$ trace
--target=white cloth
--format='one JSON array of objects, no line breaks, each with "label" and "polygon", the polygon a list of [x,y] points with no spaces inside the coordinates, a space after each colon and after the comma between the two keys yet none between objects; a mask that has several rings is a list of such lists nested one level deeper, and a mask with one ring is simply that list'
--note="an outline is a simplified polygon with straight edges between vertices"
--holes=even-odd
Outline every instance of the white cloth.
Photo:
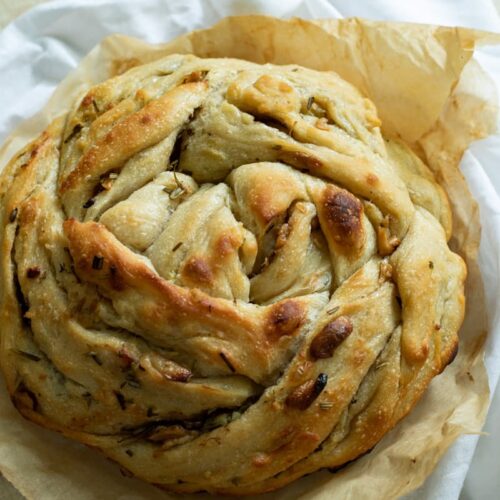
[{"label": "white cloth", "polygon": [[[42,107],[55,87],[89,50],[105,36],[117,32],[139,37],[150,42],[163,42],[192,29],[209,26],[225,15],[249,13],[263,13],[284,17],[322,18],[355,16],[374,19],[417,22],[447,25],[459,25],[500,32],[500,18],[491,0],[421,0],[417,2],[403,2],[396,0],[227,0],[57,0],[40,6],[28,12],[6,27],[0,35],[0,142],[20,122]],[[496,388],[500,373],[500,252],[500,135],[495,135],[474,144],[464,156],[461,167],[480,206],[483,231],[480,250],[480,262],[485,280],[491,327],[491,334],[488,340],[486,361],[492,394]],[[500,441],[500,429],[493,424],[500,416],[500,391],[497,392],[485,429],[490,435],[479,438],[475,436],[464,436],[455,443],[421,489],[409,496],[413,499],[454,500],[460,497],[464,500],[500,498],[500,455],[495,447]],[[500,91],[500,47],[488,47],[480,50],[478,59],[495,81]]]}]

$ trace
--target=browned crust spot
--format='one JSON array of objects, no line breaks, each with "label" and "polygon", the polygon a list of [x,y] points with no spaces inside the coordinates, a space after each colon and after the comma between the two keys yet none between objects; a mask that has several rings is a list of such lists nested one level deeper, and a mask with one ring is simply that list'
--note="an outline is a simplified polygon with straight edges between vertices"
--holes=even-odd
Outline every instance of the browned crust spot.
[{"label": "browned crust spot", "polygon": [[271,310],[267,318],[266,331],[268,338],[275,341],[284,336],[289,336],[295,334],[305,320],[305,310],[301,304],[292,300],[289,300],[277,303]]},{"label": "browned crust spot", "polygon": [[193,282],[200,283],[210,284],[213,280],[213,274],[210,266],[205,260],[200,257],[193,256],[185,263],[183,267],[181,272],[182,276],[188,280]]},{"label": "browned crust spot", "polygon": [[192,72],[185,77],[182,82],[183,83],[190,83],[203,81],[208,73],[208,71],[197,70],[197,71]]},{"label": "browned crust spot", "polygon": [[239,248],[241,242],[234,236],[230,234],[222,234],[219,238],[216,243],[216,249],[218,250],[217,254],[217,259],[220,257],[225,257],[229,255],[233,254],[236,249]]},{"label": "browned crust spot", "polygon": [[277,209],[270,204],[268,199],[266,195],[261,192],[257,192],[255,197],[251,200],[250,205],[252,212],[259,216],[259,217],[266,226],[272,221],[280,216],[283,212]]},{"label": "browned crust spot", "polygon": [[[251,211],[261,220],[265,226],[275,219],[279,218],[285,212],[287,207],[283,206],[283,204],[279,203],[277,199],[273,197],[273,194],[268,187],[255,186],[249,197],[249,203]],[[273,180],[273,188],[275,189],[286,188],[283,180],[278,178]]]},{"label": "browned crust spot", "polygon": [[91,105],[94,100],[94,97],[92,93],[90,92],[86,94],[81,103],[81,107],[87,107]]},{"label": "browned crust spot", "polygon": [[328,376],[322,372],[316,379],[309,380],[296,387],[288,396],[285,401],[287,407],[303,411],[310,407],[311,405],[321,393],[327,384]]},{"label": "browned crust spot", "polygon": [[371,186],[375,187],[377,185],[379,181],[378,177],[374,174],[373,173],[369,173],[366,178],[367,183]]},{"label": "browned crust spot", "polygon": [[339,190],[331,186],[327,186],[324,191],[321,207],[322,214],[332,237],[337,244],[346,249],[358,248],[362,245],[363,239],[363,228],[362,224],[363,206],[361,202],[354,196],[345,190]]},{"label": "browned crust spot", "polygon": [[296,168],[301,169],[305,169],[311,171],[318,170],[322,168],[323,166],[322,162],[317,158],[311,154],[299,151],[294,151],[283,149],[278,151],[278,159],[283,162]]},{"label": "browned crust spot", "polygon": [[19,223],[22,226],[33,224],[38,216],[39,212],[39,203],[37,198],[30,198],[22,203],[20,216],[18,217]]},{"label": "browned crust spot", "polygon": [[353,331],[353,325],[349,318],[345,316],[340,316],[327,324],[314,338],[311,344],[310,349],[311,356],[316,359],[327,358],[331,357],[336,349]]}]

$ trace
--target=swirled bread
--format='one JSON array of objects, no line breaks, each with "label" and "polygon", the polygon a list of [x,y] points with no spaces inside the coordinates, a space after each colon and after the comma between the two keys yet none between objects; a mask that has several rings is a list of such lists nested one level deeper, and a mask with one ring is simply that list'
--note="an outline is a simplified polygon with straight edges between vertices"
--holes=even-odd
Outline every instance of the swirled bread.
[{"label": "swirled bread", "polygon": [[383,139],[374,104],[335,74],[291,66],[258,65],[238,60],[175,55],[130,70],[90,89],[68,114],[56,121],[12,160],[1,177],[1,364],[14,405],[26,418],[101,450],[132,474],[172,491],[247,494],[273,490],[317,469],[339,467],[370,450],[416,404],[431,380],[455,357],[464,308],[465,263],[447,247],[452,222],[447,197],[423,162],[404,144]]}]

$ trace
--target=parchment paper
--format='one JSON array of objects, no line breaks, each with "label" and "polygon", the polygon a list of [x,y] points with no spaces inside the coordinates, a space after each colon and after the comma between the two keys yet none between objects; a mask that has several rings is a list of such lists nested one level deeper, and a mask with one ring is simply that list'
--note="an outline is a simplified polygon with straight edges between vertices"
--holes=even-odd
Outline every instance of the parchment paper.
[{"label": "parchment paper", "polygon": [[[485,136],[493,130],[496,116],[496,98],[493,87],[472,57],[475,43],[499,43],[500,36],[471,30],[364,21],[358,19],[312,22],[297,20],[286,21],[257,16],[227,18],[212,28],[183,36],[166,45],[153,46],[122,36],[114,36],[105,40],[85,58],[77,70],[62,83],[44,110],[17,130],[8,140],[0,153],[0,165],[4,165],[20,146],[37,135],[56,116],[66,109],[90,85],[106,78],[112,73],[141,61],[149,61],[170,53],[179,52],[209,57],[240,57],[258,62],[295,63],[321,70],[333,70],[355,85],[375,102],[383,122],[384,134],[401,136],[425,159],[448,191],[454,212],[454,230],[451,246],[467,260],[469,272],[466,292],[468,300],[459,353],[455,362],[433,381],[424,397],[408,417],[382,440],[371,453],[338,473],[319,472],[301,480],[280,491],[266,496],[278,499],[305,498],[395,498],[417,488],[430,473],[443,453],[459,434],[480,432],[488,404],[488,385],[482,357],[487,328],[482,282],[477,262],[480,229],[478,209],[457,166],[462,154],[472,140]],[[112,499],[169,498],[166,494],[138,480],[122,477],[117,466],[109,464],[100,454],[22,420],[9,402],[4,389],[0,394],[0,470],[26,497],[35,499]]]}]

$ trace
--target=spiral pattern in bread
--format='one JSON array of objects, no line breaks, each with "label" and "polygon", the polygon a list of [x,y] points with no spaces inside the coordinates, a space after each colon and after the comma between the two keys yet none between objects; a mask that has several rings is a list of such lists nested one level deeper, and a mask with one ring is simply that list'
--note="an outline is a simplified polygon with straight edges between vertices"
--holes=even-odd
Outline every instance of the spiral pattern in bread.
[{"label": "spiral pattern in bread", "polygon": [[460,257],[450,251],[451,217],[447,197],[423,162],[403,143],[383,138],[374,104],[335,74],[291,66],[258,65],[246,61],[175,55],[135,68],[90,89],[76,105],[12,160],[2,175],[1,312],[1,364],[14,405],[26,418],[97,448],[134,475],[172,491],[246,494],[270,491],[321,468],[336,469],[370,450],[416,403],[430,382],[455,356],[458,344],[457,332],[463,319],[465,267]]}]

